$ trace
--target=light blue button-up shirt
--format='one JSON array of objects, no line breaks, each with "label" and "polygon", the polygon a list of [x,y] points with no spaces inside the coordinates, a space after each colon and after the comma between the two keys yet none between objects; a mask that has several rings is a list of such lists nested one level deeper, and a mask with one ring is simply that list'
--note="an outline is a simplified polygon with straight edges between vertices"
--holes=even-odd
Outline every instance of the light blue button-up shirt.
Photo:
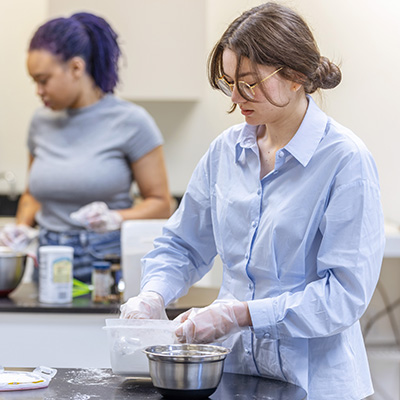
[{"label": "light blue button-up shirt", "polygon": [[224,264],[223,281],[218,298],[248,301],[253,327],[229,338],[222,344],[233,349],[225,364],[225,371],[266,376],[287,381],[301,386],[307,390],[309,400],[360,400],[373,392],[365,349],[359,321],[371,298],[379,276],[384,247],[384,231],[378,176],[374,160],[362,141],[350,131],[325,115],[309,96],[309,106],[302,124],[290,142],[276,153],[275,169],[260,180],[260,162],[257,141],[257,127],[244,123],[228,129],[214,141],[196,168],[179,208],[166,225],[163,236],[155,241],[155,249],[144,258],[143,290],[153,290],[161,294],[167,303],[181,296],[211,268],[214,257],[219,254]]}]

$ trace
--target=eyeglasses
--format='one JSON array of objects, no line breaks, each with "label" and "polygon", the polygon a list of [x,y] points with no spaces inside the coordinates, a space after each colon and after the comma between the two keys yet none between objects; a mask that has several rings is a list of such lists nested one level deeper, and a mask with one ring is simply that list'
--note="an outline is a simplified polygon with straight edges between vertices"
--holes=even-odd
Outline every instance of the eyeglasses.
[{"label": "eyeglasses", "polygon": [[[249,84],[243,81],[239,81],[237,84],[239,91],[243,93],[247,97],[251,99],[255,98],[254,88],[265,81],[270,78],[278,72],[284,68],[280,67],[261,81],[253,85],[249,85]],[[224,76],[219,78],[217,83],[222,92],[226,95],[230,97],[232,96],[233,89],[235,85],[234,83],[230,83],[226,80]]]}]

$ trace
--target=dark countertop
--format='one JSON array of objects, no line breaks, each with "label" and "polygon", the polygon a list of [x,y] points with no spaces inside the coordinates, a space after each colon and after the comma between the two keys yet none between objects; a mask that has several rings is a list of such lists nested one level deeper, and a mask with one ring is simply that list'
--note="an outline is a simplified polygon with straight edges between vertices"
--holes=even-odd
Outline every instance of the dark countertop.
[{"label": "dark countertop", "polygon": [[[71,313],[106,314],[119,314],[120,303],[111,303],[105,304],[92,302],[90,294],[74,298],[72,303],[66,304],[54,304],[40,303],[38,300],[38,294],[37,285],[33,283],[22,283],[7,297],[0,298],[0,312],[23,312],[46,313]],[[175,304],[167,307],[167,314],[170,319],[174,318],[182,312],[192,307],[203,307],[211,303],[217,297],[218,289],[196,287],[192,287],[187,295],[178,300]]]},{"label": "dark countertop", "polygon": [[[0,400],[20,400],[24,399],[47,400],[88,400],[92,399],[101,400],[119,400],[132,399],[141,400],[164,399],[153,386],[150,378],[130,378],[114,375],[110,369],[75,369],[59,368],[49,384],[48,388],[20,391],[0,392]],[[306,394],[303,389],[288,383],[258,377],[225,373],[215,393],[210,396],[210,400],[225,400],[234,398],[240,400],[266,399],[273,400],[302,400],[306,398]],[[13,368],[13,370],[22,370],[22,368]],[[23,370],[33,370],[27,368]]]}]

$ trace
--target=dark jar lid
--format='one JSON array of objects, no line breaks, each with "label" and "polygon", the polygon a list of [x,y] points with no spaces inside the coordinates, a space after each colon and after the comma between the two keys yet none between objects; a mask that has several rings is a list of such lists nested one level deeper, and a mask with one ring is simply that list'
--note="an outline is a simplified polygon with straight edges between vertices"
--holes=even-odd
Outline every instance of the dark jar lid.
[{"label": "dark jar lid", "polygon": [[101,269],[105,270],[106,269],[110,269],[111,265],[111,263],[106,261],[95,261],[97,262],[93,262],[92,265],[94,269]]}]

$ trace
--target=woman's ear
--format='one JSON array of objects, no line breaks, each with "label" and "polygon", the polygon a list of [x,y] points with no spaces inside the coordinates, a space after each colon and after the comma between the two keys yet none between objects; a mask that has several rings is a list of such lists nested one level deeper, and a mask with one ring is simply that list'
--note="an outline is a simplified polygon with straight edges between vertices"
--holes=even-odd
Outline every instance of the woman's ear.
[{"label": "woman's ear", "polygon": [[72,75],[76,78],[80,78],[85,74],[86,70],[86,64],[82,57],[76,56],[71,58],[68,62],[68,66],[70,70]]},{"label": "woman's ear", "polygon": [[291,90],[295,92],[296,92],[300,89],[302,85],[300,83],[294,82],[293,82],[291,86]]},{"label": "woman's ear", "polygon": [[284,71],[285,73],[285,77],[288,81],[289,85],[291,91],[296,92],[301,88],[306,81],[306,76],[303,74],[299,72],[287,67]]}]

